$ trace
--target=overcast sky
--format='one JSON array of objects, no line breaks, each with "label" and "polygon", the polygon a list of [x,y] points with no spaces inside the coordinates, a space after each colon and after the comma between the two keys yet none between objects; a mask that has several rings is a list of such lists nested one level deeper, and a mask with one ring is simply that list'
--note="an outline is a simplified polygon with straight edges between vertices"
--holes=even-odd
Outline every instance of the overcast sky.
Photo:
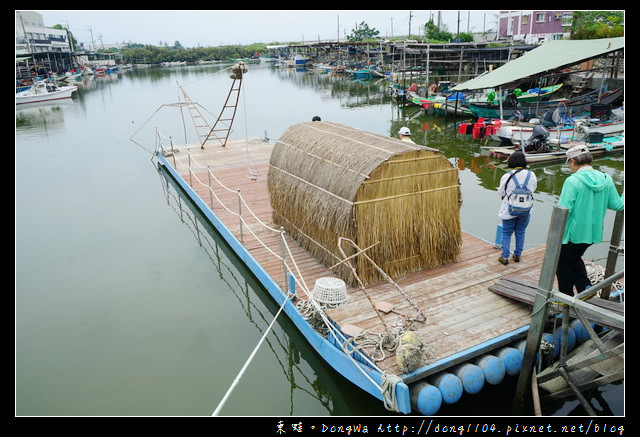
[{"label": "overcast sky", "polygon": [[[303,42],[331,39],[344,38],[363,20],[369,27],[377,29],[383,38],[408,34],[411,22],[411,33],[415,35],[432,16],[436,23],[438,11],[433,10],[228,10],[38,10],[43,16],[45,26],[67,25],[77,40],[91,48],[92,42],[99,48],[100,44],[135,43],[159,45],[166,43],[171,46],[178,40],[183,47],[230,45],[238,44],[245,45],[257,42]],[[459,27],[460,32],[478,32],[496,28],[497,11],[474,10],[470,11],[446,10],[441,12],[442,21],[450,32],[455,33],[458,28],[458,15],[460,20]]]}]

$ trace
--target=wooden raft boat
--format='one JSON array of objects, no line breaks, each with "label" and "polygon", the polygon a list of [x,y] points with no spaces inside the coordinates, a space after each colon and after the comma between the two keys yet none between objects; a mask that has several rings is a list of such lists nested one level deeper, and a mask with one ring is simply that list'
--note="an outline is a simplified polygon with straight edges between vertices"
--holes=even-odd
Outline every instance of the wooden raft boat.
[{"label": "wooden raft boat", "polygon": [[[274,146],[265,141],[228,141],[226,146],[201,149],[198,145],[175,147],[173,154],[165,150],[156,151],[154,159],[158,167],[176,180],[239,257],[255,275],[319,354],[346,379],[384,402],[387,409],[407,414],[416,411],[422,414],[435,414],[443,403],[456,403],[464,393],[476,393],[483,385],[499,383],[506,373],[501,353],[514,351],[511,345],[526,335],[531,314],[529,305],[492,293],[489,288],[507,274],[537,282],[544,253],[544,246],[526,251],[519,262],[504,266],[497,261],[498,251],[492,244],[465,233],[462,237],[460,252],[456,261],[437,267],[411,273],[367,286],[365,290],[357,286],[347,285],[347,300],[335,308],[325,308],[323,317],[330,331],[320,333],[304,318],[301,304],[309,303],[309,290],[318,279],[336,276],[334,272],[315,258],[287,233],[274,232],[273,214],[267,183],[268,163]],[[416,308],[427,320],[411,322],[411,330],[419,336],[425,351],[425,359],[416,369],[402,371],[394,350],[367,350],[365,338],[378,339],[388,329],[416,316]],[[283,253],[282,237],[288,248],[287,262],[293,257],[297,279],[284,271],[282,258],[274,255]],[[349,355],[344,348],[355,341],[361,348]],[[239,193],[242,197],[242,226],[238,217]],[[496,362],[491,369],[488,362]]]}]

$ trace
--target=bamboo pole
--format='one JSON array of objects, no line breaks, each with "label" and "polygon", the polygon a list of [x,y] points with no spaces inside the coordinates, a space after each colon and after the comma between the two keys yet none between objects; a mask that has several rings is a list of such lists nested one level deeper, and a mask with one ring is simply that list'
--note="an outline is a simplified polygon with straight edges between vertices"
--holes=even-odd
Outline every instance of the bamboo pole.
[{"label": "bamboo pole", "polygon": [[530,326],[528,332],[524,355],[512,407],[516,415],[521,415],[524,409],[525,392],[530,384],[530,379],[541,340],[547,316],[548,302],[552,294],[552,289],[554,281],[568,212],[567,208],[555,206],[552,213],[547,239],[545,255],[539,279],[536,297],[534,302]]},{"label": "bamboo pole", "polygon": [[531,387],[532,395],[534,410],[536,416],[542,416],[538,386],[536,381],[537,377],[535,368],[534,367],[531,379]]},{"label": "bamboo pole", "polygon": [[564,368],[560,367],[562,368],[557,369],[576,396],[583,407],[587,413],[591,416],[595,416],[597,415],[587,400],[582,394],[574,382],[570,375],[566,372]]},{"label": "bamboo pole", "polygon": [[[624,211],[617,211],[614,223],[606,266],[604,276],[606,278],[610,276],[614,272],[618,254],[624,222]],[[600,297],[603,299],[609,299],[611,288],[611,284],[602,289]]]}]

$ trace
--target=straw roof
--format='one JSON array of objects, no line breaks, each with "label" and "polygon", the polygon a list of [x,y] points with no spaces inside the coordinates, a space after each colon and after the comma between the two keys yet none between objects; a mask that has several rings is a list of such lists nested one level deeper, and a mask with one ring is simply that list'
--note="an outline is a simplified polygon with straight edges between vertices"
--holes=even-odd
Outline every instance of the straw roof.
[{"label": "straw roof", "polygon": [[[437,150],[330,122],[306,122],[289,127],[275,145],[271,155],[268,179],[274,222],[279,224],[319,260],[330,267],[343,258],[337,246],[339,236],[350,239],[361,248],[376,245],[366,253],[391,277],[455,261],[460,251],[461,237],[459,214],[460,192],[457,169]],[[366,286],[383,278],[363,256],[358,256],[354,264],[359,277]],[[346,265],[335,268],[335,274],[351,284],[355,284],[355,277]],[[348,256],[356,251],[351,247],[342,246]]]}]

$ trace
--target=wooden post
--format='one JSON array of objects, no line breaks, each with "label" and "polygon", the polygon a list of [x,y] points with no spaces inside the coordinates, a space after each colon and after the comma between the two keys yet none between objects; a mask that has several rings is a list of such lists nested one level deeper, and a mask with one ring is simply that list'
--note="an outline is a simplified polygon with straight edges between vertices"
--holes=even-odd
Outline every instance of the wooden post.
[{"label": "wooden post", "polygon": [[562,316],[560,344],[559,365],[563,367],[566,363],[568,344],[569,313],[570,309],[568,305],[564,305],[562,309]]},{"label": "wooden post", "polygon": [[187,149],[188,157],[189,178],[189,182],[190,186],[193,186],[192,179],[191,160],[191,155],[189,149]]},{"label": "wooden post", "polygon": [[208,188],[210,200],[210,204],[209,205],[212,210],[213,208],[213,202],[212,183],[211,178],[212,174],[211,171],[210,166],[207,166],[208,182]]},{"label": "wooden post", "polygon": [[243,242],[243,236],[242,209],[242,205],[241,190],[237,188],[238,200],[238,211],[239,223],[240,241]]},{"label": "wooden post", "polygon": [[287,277],[286,254],[286,250],[285,231],[283,227],[280,227],[280,231],[281,253],[282,260],[283,280],[283,286],[285,293],[288,291],[287,288],[288,282]]},{"label": "wooden post", "polygon": [[[624,211],[617,211],[615,219],[609,248],[609,252],[606,264],[604,276],[606,278],[613,274],[616,265],[624,222]],[[608,300],[610,295],[611,285],[608,285],[602,289],[600,298]]]},{"label": "wooden post", "polygon": [[512,407],[516,415],[523,415],[525,393],[530,384],[531,377],[547,317],[548,301],[551,296],[567,217],[569,209],[558,206],[554,206],[547,238],[546,249],[533,308],[523,359]]}]

